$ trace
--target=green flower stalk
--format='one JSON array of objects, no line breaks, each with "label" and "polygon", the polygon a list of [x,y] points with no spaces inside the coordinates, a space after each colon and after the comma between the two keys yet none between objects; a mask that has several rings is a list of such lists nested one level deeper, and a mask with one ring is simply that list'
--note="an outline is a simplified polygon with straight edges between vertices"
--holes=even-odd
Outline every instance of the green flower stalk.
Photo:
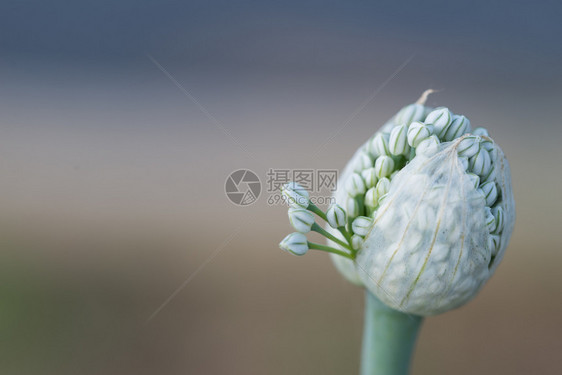
[{"label": "green flower stalk", "polygon": [[[434,109],[424,106],[426,92],[418,102],[404,107],[356,152],[340,176],[340,183],[334,197],[337,203],[325,214],[310,202],[308,193],[297,184],[292,183],[285,186],[283,192],[292,208],[291,221],[300,236],[282,242],[281,247],[302,256],[303,233],[313,230],[328,238],[327,246],[306,242],[307,248],[329,252],[336,267],[348,281],[366,288],[367,293],[361,374],[406,374],[422,317],[439,314],[461,306],[473,298],[492,275],[503,257],[514,226],[515,210],[509,166],[503,152],[483,127],[472,130],[469,119],[442,107]],[[314,221],[313,213],[329,223],[323,232]]]}]

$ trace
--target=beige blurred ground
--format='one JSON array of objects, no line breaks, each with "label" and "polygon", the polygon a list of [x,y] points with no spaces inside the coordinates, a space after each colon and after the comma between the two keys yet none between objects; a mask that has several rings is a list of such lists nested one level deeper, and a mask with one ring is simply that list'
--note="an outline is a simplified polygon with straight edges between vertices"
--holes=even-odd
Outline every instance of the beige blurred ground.
[{"label": "beige blurred ground", "polygon": [[[112,105],[112,101],[131,88],[98,85],[59,91],[52,97],[49,85],[32,90],[41,100],[27,111],[25,102],[7,102],[0,137],[2,188],[0,287],[1,374],[357,374],[362,321],[363,291],[346,283],[322,253],[295,258],[278,250],[277,242],[290,231],[284,207],[268,207],[265,191],[257,203],[249,207],[235,207],[224,196],[224,180],[233,169],[250,168],[264,181],[267,168],[341,168],[357,147],[400,107],[415,100],[430,80],[411,78],[425,73],[414,60],[412,67],[381,92],[340,134],[336,131],[394,68],[383,66],[376,76],[342,85],[344,78],[327,83],[278,80],[247,87],[242,93],[233,87],[212,86],[198,99],[253,155],[249,157],[149,63],[144,67],[154,81],[131,83],[140,96],[124,94],[123,103]],[[413,367],[413,374],[556,374],[562,372],[562,334],[560,201],[560,161],[559,91],[547,89],[531,93],[505,85],[498,89],[466,79],[461,82],[446,80],[446,91],[430,98],[430,104],[448,105],[454,112],[466,114],[476,125],[486,125],[505,151],[512,166],[518,218],[510,247],[498,272],[475,300],[461,309],[425,320]],[[151,321],[145,321],[195,271],[196,275]],[[312,152],[334,133],[335,138],[314,157]],[[209,257],[220,248],[218,255],[208,262]]]}]

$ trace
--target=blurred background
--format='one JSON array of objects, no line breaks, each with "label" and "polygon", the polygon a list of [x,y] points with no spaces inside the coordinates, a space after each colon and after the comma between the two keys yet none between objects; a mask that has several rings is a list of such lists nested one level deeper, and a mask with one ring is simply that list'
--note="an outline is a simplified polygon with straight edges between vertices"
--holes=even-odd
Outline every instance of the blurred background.
[{"label": "blurred background", "polygon": [[[453,112],[468,116],[474,126],[487,126],[510,160],[518,215],[515,231],[501,267],[476,299],[463,308],[425,320],[413,365],[413,374],[556,374],[562,372],[562,291],[560,226],[562,63],[562,8],[557,2],[345,1],[117,1],[80,2],[59,0],[4,2],[0,12],[0,223],[0,373],[14,374],[357,374],[362,324],[363,292],[342,279],[323,253],[296,258],[278,250],[277,243],[291,231],[284,206],[267,204],[266,177],[268,169],[341,169],[356,149],[402,106],[414,102],[426,88],[441,89],[427,104],[448,106]],[[232,204],[225,195],[225,180],[236,169],[252,169],[262,181],[262,193],[257,202],[244,207]]]}]

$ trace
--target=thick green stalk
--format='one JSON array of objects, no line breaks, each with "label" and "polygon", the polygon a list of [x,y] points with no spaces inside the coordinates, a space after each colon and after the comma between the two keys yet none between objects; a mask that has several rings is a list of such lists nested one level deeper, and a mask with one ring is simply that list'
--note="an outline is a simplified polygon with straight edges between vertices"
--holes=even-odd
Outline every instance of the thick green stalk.
[{"label": "thick green stalk", "polygon": [[387,307],[370,292],[366,290],[366,299],[364,323],[364,331],[361,364],[361,375],[407,375],[408,373],[417,335],[423,319],[419,316],[409,315]]}]

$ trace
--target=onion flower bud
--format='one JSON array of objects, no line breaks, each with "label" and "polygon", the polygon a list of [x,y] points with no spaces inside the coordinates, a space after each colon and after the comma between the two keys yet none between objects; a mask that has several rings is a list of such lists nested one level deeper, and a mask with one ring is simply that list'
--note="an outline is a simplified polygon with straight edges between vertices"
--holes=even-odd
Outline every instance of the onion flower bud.
[{"label": "onion flower bud", "polygon": [[458,116],[454,115],[451,123],[443,136],[443,141],[451,141],[469,132],[470,130],[470,121],[466,117],[462,115]]},{"label": "onion flower bud", "polygon": [[405,125],[407,128],[411,123],[415,121],[419,121],[423,120],[426,114],[426,109],[423,105],[418,103],[414,103],[406,106],[399,111],[395,116],[394,121],[396,125]]},{"label": "onion flower bud", "polygon": [[301,256],[307,253],[308,249],[309,250],[307,238],[304,234],[297,232],[290,234],[283,239],[279,245],[281,249],[290,253],[294,255]]},{"label": "onion flower bud", "polygon": [[433,125],[429,125],[418,121],[411,124],[408,130],[407,136],[408,144],[412,147],[417,147],[424,140],[430,137],[433,133],[434,129]]},{"label": "onion flower bud", "polygon": [[386,194],[387,194],[390,188],[390,180],[387,178],[384,178],[380,179],[376,186],[376,191],[379,199]]},{"label": "onion flower bud", "polygon": [[379,195],[376,188],[372,187],[366,192],[364,200],[365,206],[369,208],[370,210],[374,210],[378,205]]},{"label": "onion flower bud", "polygon": [[360,174],[356,173],[354,173],[346,183],[346,187],[348,192],[351,197],[355,197],[357,196],[365,193],[367,189],[366,188],[365,183],[363,179]]},{"label": "onion flower bud", "polygon": [[488,229],[488,232],[492,233],[496,230],[496,226],[497,227],[495,218],[492,213],[490,208],[489,207],[485,207],[486,216],[485,220],[487,229]]},{"label": "onion flower bud", "polygon": [[294,182],[291,182],[286,184],[281,187],[281,191],[283,195],[290,207],[297,208],[307,208],[310,202],[309,199],[309,193],[300,185]]},{"label": "onion flower bud", "polygon": [[497,234],[502,232],[504,225],[504,216],[502,206],[495,206],[491,211],[495,218],[496,222],[496,227],[494,233]]},{"label": "onion flower bud", "polygon": [[388,177],[394,170],[394,168],[395,164],[393,159],[389,156],[384,155],[379,157],[376,160],[374,169],[376,174],[378,178]]},{"label": "onion flower bud", "polygon": [[490,181],[483,183],[480,187],[480,189],[485,198],[486,204],[488,207],[492,207],[492,206],[495,202],[498,196],[498,194],[496,184],[494,181]]},{"label": "onion flower bud", "polygon": [[392,155],[398,155],[407,154],[409,151],[409,147],[407,138],[408,126],[404,125],[400,125],[393,128],[390,135],[389,140],[389,150]]},{"label": "onion flower bud", "polygon": [[481,177],[487,177],[491,171],[492,165],[491,159],[488,151],[482,148],[474,155],[470,159],[470,167],[473,173],[474,173]]},{"label": "onion flower bud", "polygon": [[469,158],[477,154],[480,149],[480,136],[467,136],[462,139],[457,149],[458,155]]},{"label": "onion flower bud", "polygon": [[372,139],[369,145],[369,149],[370,153],[376,156],[386,155],[390,155],[388,143],[389,139],[389,135],[381,132],[376,134]]},{"label": "onion flower bud", "polygon": [[351,197],[348,197],[346,203],[346,208],[347,214],[350,219],[354,218],[360,215],[360,209],[359,204],[357,200]]},{"label": "onion flower bud", "polygon": [[472,173],[467,173],[469,179],[474,187],[477,188],[480,186],[480,177]]},{"label": "onion flower bud", "polygon": [[329,225],[334,229],[336,229],[340,227],[344,227],[347,223],[347,215],[345,211],[342,207],[337,204],[332,204],[328,209],[326,213],[327,220]]},{"label": "onion flower bud", "polygon": [[435,129],[435,134],[442,140],[452,120],[452,115],[450,111],[446,108],[439,108],[429,113],[424,121],[425,123],[433,125]]},{"label": "onion flower bud", "polygon": [[354,234],[351,239],[353,249],[358,250],[363,246],[364,241],[363,237],[356,234]]},{"label": "onion flower bud", "polygon": [[377,182],[378,182],[378,178],[376,174],[376,170],[373,168],[370,168],[366,169],[361,172],[361,176],[363,179],[365,183],[366,188],[368,189],[373,187],[376,186]]},{"label": "onion flower bud", "polygon": [[352,225],[352,229],[355,234],[360,236],[363,237],[367,235],[373,223],[373,219],[372,219],[368,217],[360,216],[353,221]]},{"label": "onion flower bud", "polygon": [[373,166],[373,163],[370,156],[366,153],[361,153],[355,165],[354,171],[356,172],[360,172],[368,168]]},{"label": "onion flower bud", "polygon": [[312,226],[315,222],[315,218],[313,213],[305,209],[301,208],[295,208],[291,207],[288,211],[289,220],[294,229],[298,232],[305,234],[311,231]]},{"label": "onion flower bud", "polygon": [[421,141],[416,149],[416,154],[425,157],[430,157],[434,155],[439,149],[440,142],[437,136],[433,135],[428,138]]}]

